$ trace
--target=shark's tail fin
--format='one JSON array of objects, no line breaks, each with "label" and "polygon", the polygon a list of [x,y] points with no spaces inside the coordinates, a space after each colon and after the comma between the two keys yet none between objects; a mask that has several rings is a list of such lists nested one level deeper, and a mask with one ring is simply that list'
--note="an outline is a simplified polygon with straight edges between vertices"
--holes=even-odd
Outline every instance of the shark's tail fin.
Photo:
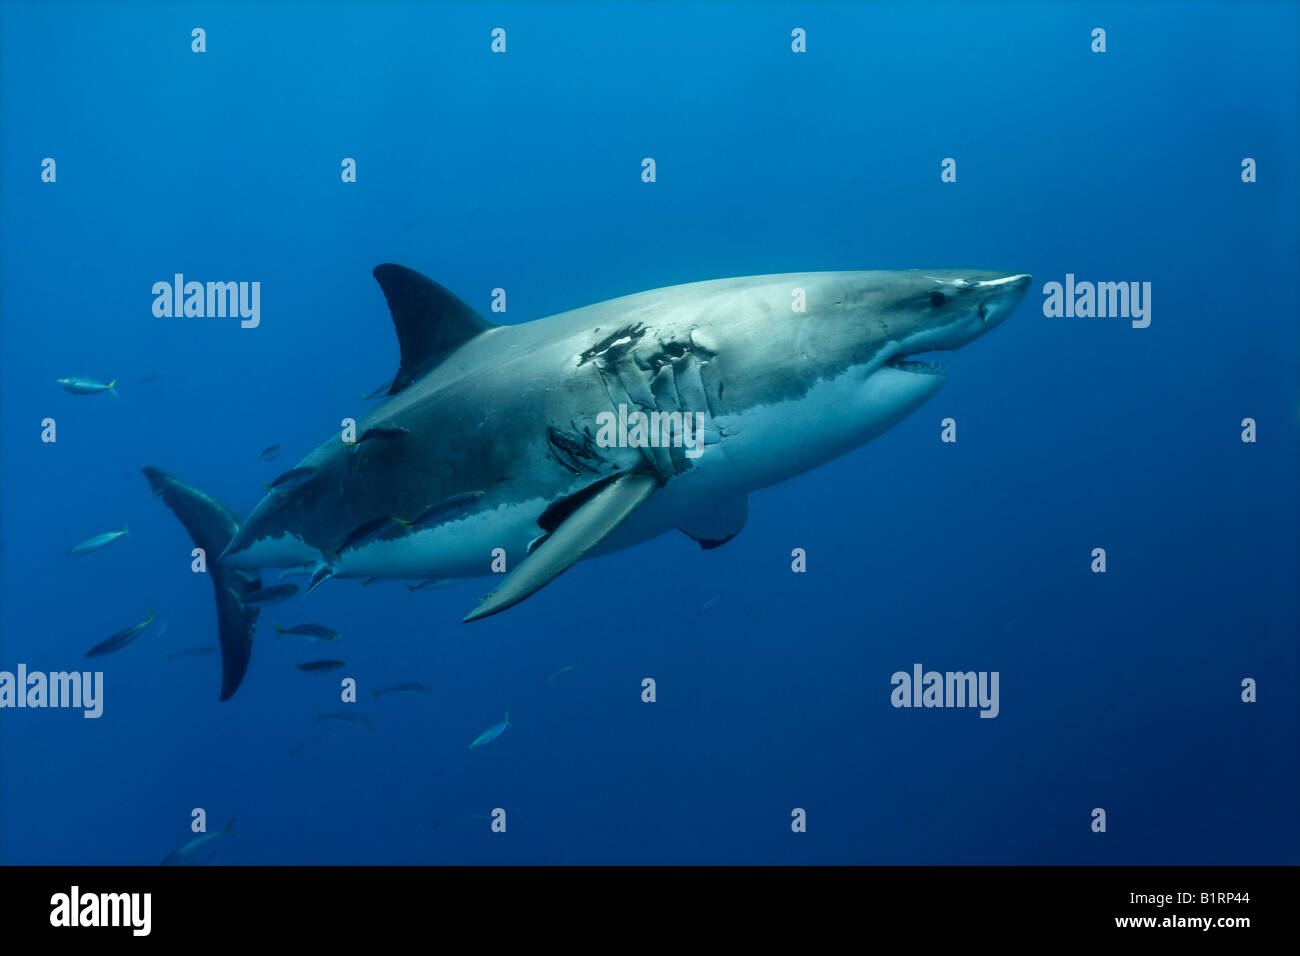
[{"label": "shark's tail fin", "polygon": [[259,612],[257,608],[244,605],[239,598],[261,587],[260,577],[224,566],[217,559],[239,528],[239,522],[234,513],[216,499],[156,468],[148,467],[143,470],[155,496],[160,496],[185,527],[195,546],[204,550],[216,598],[222,665],[221,701],[231,697],[242,681],[251,656],[252,636]]}]

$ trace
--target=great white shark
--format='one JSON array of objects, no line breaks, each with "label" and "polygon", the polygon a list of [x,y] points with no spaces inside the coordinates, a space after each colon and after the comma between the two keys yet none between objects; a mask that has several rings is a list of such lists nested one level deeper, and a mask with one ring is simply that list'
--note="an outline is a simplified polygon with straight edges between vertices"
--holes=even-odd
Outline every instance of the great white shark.
[{"label": "great white shark", "polygon": [[[583,558],[628,547],[677,528],[709,549],[732,539],[747,521],[748,494],[824,464],[887,431],[934,395],[946,380],[946,371],[918,356],[961,348],[1001,323],[1016,308],[1032,278],[1027,274],[963,270],[819,272],[720,279],[651,290],[517,325],[495,325],[433,280],[408,268],[385,263],[374,270],[392,314],[400,349],[400,365],[383,404],[321,444],[273,486],[242,523],[223,503],[155,468],[144,469],[147,479],[206,553],[217,600],[223,667],[221,700],[232,696],[247,670],[258,609],[243,601],[261,586],[260,569],[306,567],[314,586],[331,577],[462,578],[486,575],[503,552],[508,573],[464,621],[495,614],[526,598]],[[608,422],[618,415],[621,435],[638,413],[665,426],[659,442],[612,440]]]}]

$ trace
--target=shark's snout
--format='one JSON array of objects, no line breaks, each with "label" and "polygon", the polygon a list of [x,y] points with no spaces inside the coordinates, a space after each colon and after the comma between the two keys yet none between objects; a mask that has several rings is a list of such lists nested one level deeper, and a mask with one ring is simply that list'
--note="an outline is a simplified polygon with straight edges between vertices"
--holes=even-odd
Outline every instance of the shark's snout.
[{"label": "shark's snout", "polygon": [[1032,280],[1029,274],[982,271],[978,272],[947,270],[920,274],[918,286],[908,290],[901,300],[910,331],[892,348],[891,361],[929,351],[955,351],[984,335],[1010,315],[1022,299]]},{"label": "shark's snout", "polygon": [[974,291],[981,296],[978,306],[978,313],[983,323],[990,328],[1005,319],[1019,304],[1032,281],[1032,275],[1023,274],[1009,274],[995,278],[982,280],[976,283]]}]

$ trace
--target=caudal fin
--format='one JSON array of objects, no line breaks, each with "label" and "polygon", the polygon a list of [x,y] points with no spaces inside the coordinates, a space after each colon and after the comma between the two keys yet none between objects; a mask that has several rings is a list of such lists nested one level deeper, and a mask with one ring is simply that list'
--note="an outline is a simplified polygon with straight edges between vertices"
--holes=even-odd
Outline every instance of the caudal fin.
[{"label": "caudal fin", "polygon": [[239,528],[239,520],[225,505],[203,492],[156,468],[149,467],[142,469],[156,497],[160,496],[185,527],[195,546],[204,550],[216,600],[222,663],[222,682],[220,699],[224,701],[233,695],[245,675],[251,654],[252,638],[259,612],[258,608],[242,604],[240,597],[261,587],[260,576],[224,566],[217,559]]}]

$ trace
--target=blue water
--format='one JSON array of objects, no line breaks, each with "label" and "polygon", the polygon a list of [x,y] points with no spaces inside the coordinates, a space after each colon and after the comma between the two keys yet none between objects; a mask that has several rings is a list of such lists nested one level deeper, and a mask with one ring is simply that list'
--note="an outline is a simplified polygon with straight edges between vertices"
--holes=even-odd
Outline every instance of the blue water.
[{"label": "blue water", "polygon": [[[83,651],[156,608],[165,624],[92,665],[106,674],[103,717],[67,710],[0,710],[0,859],[10,863],[155,863],[190,838],[190,810],[204,807],[212,830],[235,818],[212,863],[1297,863],[1297,782],[1297,15],[1292,3],[1192,5],[914,4],[568,6],[3,4],[0,49],[0,289],[3,431],[0,670],[90,668]],[[747,528],[727,546],[707,553],[679,533],[580,565],[515,609],[472,626],[458,623],[492,583],[482,578],[409,595],[399,582],[336,581],[265,613],[244,686],[221,704],[216,656],[167,660],[164,652],[217,642],[210,582],[189,570],[190,540],[139,473],[157,465],[247,514],[270,480],[367,407],[358,397],[392,376],[398,349],[372,267],[384,261],[419,268],[488,314],[492,288],[508,290],[507,322],[521,322],[630,292],[720,276],[835,269],[988,268],[1032,272],[1036,284],[1003,327],[954,355],[948,385],[882,438],[792,482],[753,494]],[[432,692],[352,704],[375,723],[320,732],[312,711],[339,710],[338,679],[293,668],[316,648],[273,635],[269,621],[326,623],[345,634],[336,650],[362,688],[418,680]],[[260,280],[262,323],[153,317],[151,286],[180,272],[195,280]],[[1152,323],[1043,316],[1041,286],[1065,278],[1152,282]],[[924,668],[999,672],[1000,711],[892,708],[890,674]],[[54,382],[67,374],[119,380],[120,398],[66,394]],[[129,523],[130,536],[89,557],[64,557],[74,543]],[[512,725],[489,746],[466,748],[508,710]],[[506,810],[505,834],[476,819],[497,808]],[[940,183],[942,158],[957,158],[957,183]],[[944,417],[958,421],[958,443],[938,441]],[[1092,28],[1107,29],[1107,53],[1089,52]],[[1258,183],[1241,182],[1242,157],[1258,161]],[[792,28],[807,30],[808,53],[790,52]],[[342,158],[357,159],[358,182],[340,182]],[[790,572],[792,548],[807,549],[807,573]],[[496,26],[507,28],[507,53],[488,50]],[[207,53],[190,52],[194,26],[206,29]],[[1242,679],[1258,681],[1258,702],[1241,702]],[[57,420],[57,443],[40,441],[42,419]],[[1106,548],[1107,573],[1089,571],[1095,547]],[[1244,417],[1257,421],[1258,442],[1239,440]],[[57,160],[57,182],[41,182],[42,158]],[[640,181],[645,156],[657,159],[657,182]],[[793,808],[807,811],[807,833],[791,832]],[[656,679],[657,702],[641,701],[642,678]],[[1091,832],[1094,807],[1107,811],[1106,833]]]}]

